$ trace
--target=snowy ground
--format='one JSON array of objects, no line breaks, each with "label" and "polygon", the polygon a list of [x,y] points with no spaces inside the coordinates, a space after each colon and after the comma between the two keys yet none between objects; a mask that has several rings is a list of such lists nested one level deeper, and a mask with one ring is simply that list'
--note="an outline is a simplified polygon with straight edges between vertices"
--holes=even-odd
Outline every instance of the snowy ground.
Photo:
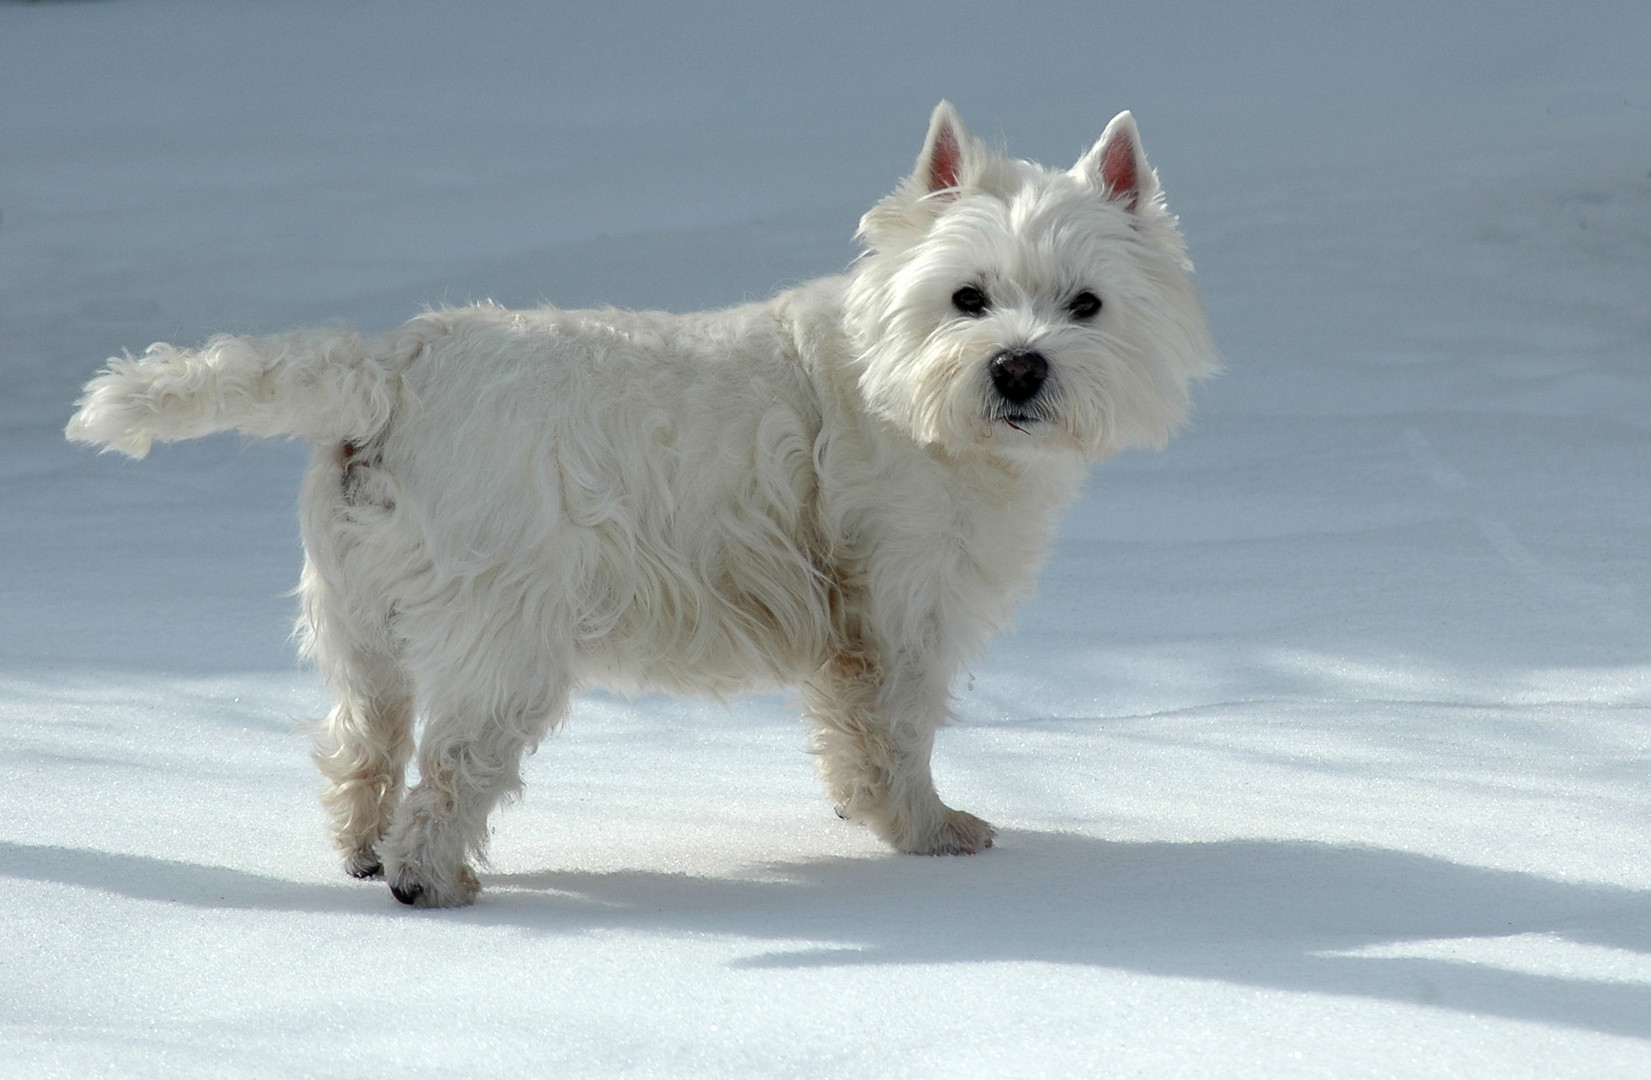
[{"label": "snowy ground", "polygon": [[[744,5],[703,12],[614,4],[581,16],[525,2],[456,5],[117,1],[0,5],[0,1034],[0,1075],[189,1077],[326,1075],[1643,1076],[1651,1073],[1651,8],[1643,4],[1163,5]],[[334,869],[298,724],[326,706],[285,642],[299,557],[292,513],[303,450],[217,438],[131,463],[65,446],[59,434],[80,381],[121,348],[339,319],[376,331],[444,299],[685,308],[736,301],[846,264],[855,218],[908,167],[939,97],[1016,153],[1065,164],[1128,106],[1184,222],[1229,373],[1201,393],[1195,427],[1162,455],[1128,455],[1098,471],[1018,629],[980,663],[937,760],[943,794],[1004,826],[998,847],[974,859],[900,858],[833,817],[814,781],[791,702],[768,696],[723,706],[589,696],[531,765],[525,801],[501,815],[483,902],[462,912],[416,913]]]}]

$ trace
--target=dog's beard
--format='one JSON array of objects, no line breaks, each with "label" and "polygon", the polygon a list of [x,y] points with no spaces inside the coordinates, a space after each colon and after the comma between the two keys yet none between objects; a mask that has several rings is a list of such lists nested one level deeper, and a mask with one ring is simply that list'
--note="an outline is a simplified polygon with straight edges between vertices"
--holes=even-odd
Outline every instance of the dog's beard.
[{"label": "dog's beard", "polygon": [[1011,401],[992,386],[991,358],[1005,350],[998,342],[945,346],[932,343],[930,350],[922,350],[902,364],[898,358],[872,358],[859,382],[876,411],[921,443],[955,453],[970,448],[1007,451],[1031,449],[1061,449],[1091,453],[1101,437],[1095,423],[1084,423],[1070,407],[1058,369],[1029,401]]},{"label": "dog's beard", "polygon": [[985,419],[992,424],[1002,424],[1024,434],[1032,434],[1032,430],[1039,425],[1047,425],[1058,420],[1059,416],[1058,410],[1048,403],[1041,401],[1014,403],[1000,398],[987,404],[984,410]]}]

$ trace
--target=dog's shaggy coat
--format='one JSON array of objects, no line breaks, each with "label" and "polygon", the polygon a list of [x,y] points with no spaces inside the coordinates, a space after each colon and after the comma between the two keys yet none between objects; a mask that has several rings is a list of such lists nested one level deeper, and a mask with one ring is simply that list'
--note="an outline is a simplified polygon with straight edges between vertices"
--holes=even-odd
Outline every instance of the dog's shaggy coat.
[{"label": "dog's shaggy coat", "polygon": [[[1088,464],[1127,446],[1161,444],[1185,416],[1189,382],[1214,372],[1215,358],[1178,233],[1126,112],[1072,170],[1050,171],[987,149],[942,102],[913,176],[861,221],[866,253],[846,277],[819,280],[762,303],[702,314],[468,308],[430,312],[373,341],[339,329],[213,340],[196,352],[155,344],[140,358],[116,358],[87,388],[67,435],[142,457],[152,444],[224,430],[305,437],[315,447],[301,497],[304,562],[300,634],[338,702],[315,738],[334,838],[350,874],[387,877],[397,899],[426,907],[468,904],[479,890],[468,860],[483,853],[491,808],[520,787],[519,761],[563,716],[580,685],[720,695],[759,686],[799,686],[823,777],[836,808],[904,852],[974,852],[992,843],[990,825],[940,802],[930,776],[930,751],[962,665],[1005,625],[1044,557],[1057,513],[1073,498]],[[403,791],[418,717],[417,785]]]}]

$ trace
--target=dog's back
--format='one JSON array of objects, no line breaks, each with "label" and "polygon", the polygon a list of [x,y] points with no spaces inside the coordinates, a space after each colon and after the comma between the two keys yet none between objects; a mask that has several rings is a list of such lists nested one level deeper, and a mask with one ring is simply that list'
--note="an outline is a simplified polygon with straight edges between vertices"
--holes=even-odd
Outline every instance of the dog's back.
[{"label": "dog's back", "polygon": [[[512,312],[486,306],[427,313],[404,328],[421,343],[400,377],[405,424],[393,418],[369,447],[354,447],[349,463],[318,450],[312,491],[338,523],[362,521],[374,500],[395,510],[378,516],[391,550],[420,549],[427,566],[400,589],[429,596],[465,589],[464,610],[513,609],[551,644],[566,646],[581,678],[628,690],[727,693],[761,682],[787,683],[818,666],[826,650],[828,582],[820,572],[823,542],[817,529],[815,451],[821,427],[819,396],[769,306],[754,306],[686,316],[613,310]],[[423,610],[408,597],[381,598],[402,611]]]}]

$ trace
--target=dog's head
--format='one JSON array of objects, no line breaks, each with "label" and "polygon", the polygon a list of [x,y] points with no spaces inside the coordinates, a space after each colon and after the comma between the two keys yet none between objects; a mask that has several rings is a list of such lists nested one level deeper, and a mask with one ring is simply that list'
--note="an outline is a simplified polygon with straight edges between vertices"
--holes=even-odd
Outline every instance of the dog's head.
[{"label": "dog's head", "polygon": [[867,249],[848,288],[848,324],[860,366],[859,386],[871,410],[922,442],[956,454],[973,448],[1012,457],[1066,449],[1098,459],[1130,446],[1161,446],[1186,416],[1190,381],[1213,374],[1218,364],[1175,219],[1168,213],[1129,112],[1114,118],[1100,139],[1069,171],[1051,170],[995,152],[966,132],[954,109],[944,101],[936,109],[914,174],[862,218],[860,236]]}]

